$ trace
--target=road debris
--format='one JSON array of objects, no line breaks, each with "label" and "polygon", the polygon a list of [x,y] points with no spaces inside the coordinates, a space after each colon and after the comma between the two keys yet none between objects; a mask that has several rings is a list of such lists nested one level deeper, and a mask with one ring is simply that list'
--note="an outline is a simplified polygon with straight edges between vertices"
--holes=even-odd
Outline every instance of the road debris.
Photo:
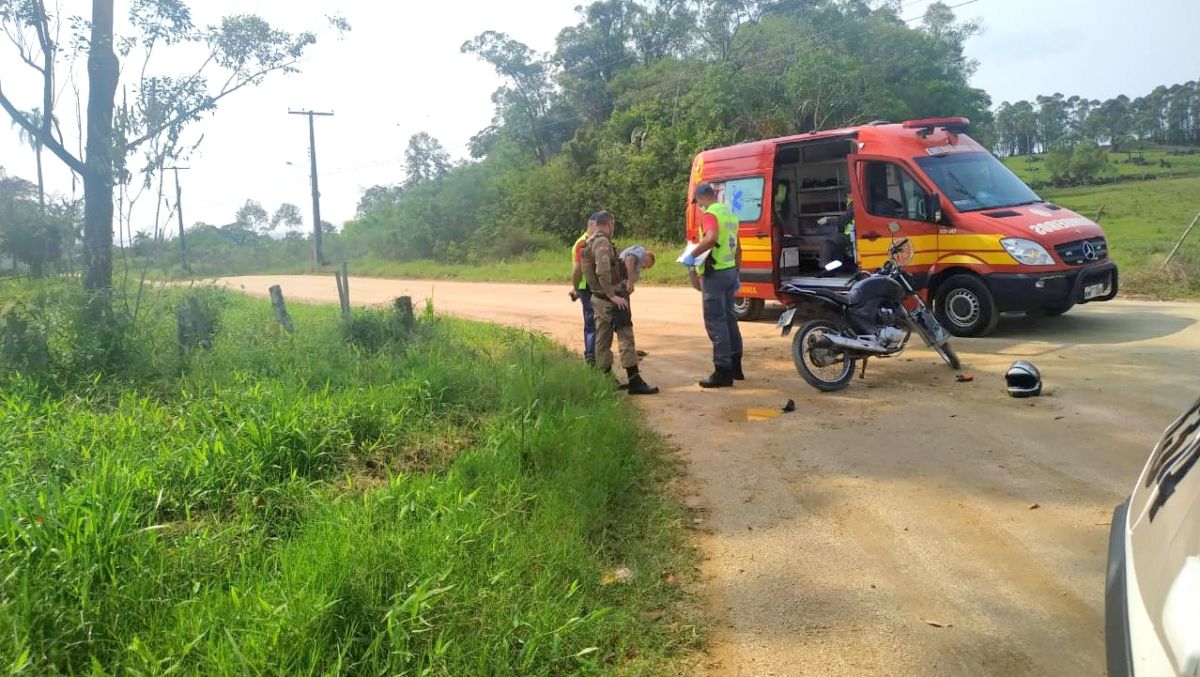
[{"label": "road debris", "polygon": [[934,620],[925,619],[924,621],[926,624],[936,628],[950,628],[954,626],[948,623],[944,623]]},{"label": "road debris", "polygon": [[796,405],[794,400],[789,399],[782,409],[783,412],[787,413],[791,413],[796,411]]},{"label": "road debris", "polygon": [[634,574],[630,569],[622,567],[603,575],[601,579],[601,585],[606,586],[616,583],[625,583],[632,580]]}]

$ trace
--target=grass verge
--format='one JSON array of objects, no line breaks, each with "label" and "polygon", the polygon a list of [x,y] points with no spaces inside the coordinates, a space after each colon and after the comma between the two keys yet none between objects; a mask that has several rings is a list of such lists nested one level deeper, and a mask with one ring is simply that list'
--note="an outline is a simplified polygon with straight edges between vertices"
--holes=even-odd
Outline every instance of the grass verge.
[{"label": "grass verge", "polygon": [[[384,311],[356,313],[353,327],[342,328],[334,308],[295,306],[293,336],[275,328],[268,303],[206,289],[201,304],[217,324],[211,347],[182,357],[176,349],[173,308],[185,292],[173,290],[139,326],[129,349],[139,368],[93,378],[52,368],[70,362],[71,341],[28,338],[55,334],[64,309],[8,299],[0,327],[21,327],[21,338],[5,334],[5,345],[36,344],[47,378],[5,368],[15,349],[0,356],[0,669],[33,674],[535,674],[672,672],[699,642],[700,632],[664,573],[692,571],[679,507],[662,497],[661,485],[672,472],[660,444],[611,385],[546,340],[514,330],[428,316],[408,327]],[[618,567],[633,572],[627,582],[610,583]]]}]

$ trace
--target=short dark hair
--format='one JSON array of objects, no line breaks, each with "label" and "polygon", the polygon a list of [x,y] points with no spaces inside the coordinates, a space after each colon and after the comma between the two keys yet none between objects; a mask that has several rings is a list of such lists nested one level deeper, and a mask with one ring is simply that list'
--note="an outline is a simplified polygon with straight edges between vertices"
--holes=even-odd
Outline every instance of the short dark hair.
[{"label": "short dark hair", "polygon": [[593,217],[598,225],[606,226],[613,224],[613,215],[607,211],[601,211],[596,213]]}]

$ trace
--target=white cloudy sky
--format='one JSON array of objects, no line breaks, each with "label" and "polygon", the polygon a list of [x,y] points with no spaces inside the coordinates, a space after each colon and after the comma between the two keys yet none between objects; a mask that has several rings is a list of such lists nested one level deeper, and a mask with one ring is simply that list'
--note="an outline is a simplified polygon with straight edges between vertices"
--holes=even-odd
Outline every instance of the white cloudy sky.
[{"label": "white cloudy sky", "polygon": [[[309,214],[306,121],[286,114],[289,107],[333,110],[337,116],[317,120],[323,218],[338,224],[352,217],[361,191],[368,186],[402,180],[402,151],[409,135],[425,130],[442,140],[456,157],[466,156],[465,142],[491,120],[490,95],[498,83],[490,68],[458,50],[463,41],[487,29],[506,32],[538,49],[551,50],[557,30],[575,21],[574,7],[581,0],[522,0],[518,3],[489,0],[344,0],[337,2],[282,0],[197,0],[192,3],[197,23],[211,23],[224,14],[251,11],[294,31],[323,25],[323,15],[338,11],[354,28],[341,42],[328,36],[312,50],[300,74],[277,77],[261,88],[236,94],[203,124],[204,142],[184,176],[186,222],[228,223],[245,199],[257,199],[269,208],[291,201]],[[1200,0],[979,0],[958,10],[962,16],[981,20],[986,32],[969,44],[968,53],[981,63],[974,81],[1000,103],[1057,91],[1097,98],[1144,94],[1156,85],[1200,79]],[[0,87],[23,108],[38,106],[38,89],[6,42],[0,42]],[[31,179],[35,176],[32,154],[5,120],[0,120],[0,167]],[[48,182],[53,190],[70,193],[70,175],[47,154]],[[182,73],[195,62],[171,55],[157,62],[164,73]],[[87,14],[87,0],[61,0],[65,13]],[[919,16],[930,0],[906,0],[905,16]],[[63,101],[59,119],[73,120],[73,102]],[[118,0],[118,14],[129,4]]]}]

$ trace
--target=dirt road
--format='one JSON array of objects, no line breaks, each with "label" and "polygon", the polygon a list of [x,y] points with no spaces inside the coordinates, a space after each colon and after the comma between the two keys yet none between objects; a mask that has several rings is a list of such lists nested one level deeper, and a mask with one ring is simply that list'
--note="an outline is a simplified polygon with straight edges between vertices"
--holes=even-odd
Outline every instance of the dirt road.
[{"label": "dirt road", "polygon": [[[641,288],[633,301],[639,346],[650,352],[642,371],[664,394],[641,401],[654,425],[677,443],[689,465],[705,560],[702,569],[716,631],[707,671],[723,675],[1104,675],[1103,596],[1107,533],[1112,509],[1130,489],[1160,431],[1200,393],[1200,305],[1122,301],[1081,308],[1054,320],[1005,319],[994,337],[954,342],[976,380],[965,385],[928,350],[913,350],[897,361],[872,363],[866,378],[837,395],[819,395],[794,373],[786,343],[770,323],[745,324],[747,381],[732,391],[702,392],[694,383],[711,368],[700,319],[699,294],[685,289]],[[356,304],[382,303],[402,294],[431,299],[439,312],[539,329],[575,347],[580,342],[578,310],[561,287],[354,279],[350,284]],[[226,283],[260,296],[278,282],[290,300],[335,301],[336,289],[331,277],[234,278]],[[1006,397],[1001,374],[1018,358],[1029,358],[1043,370],[1047,396],[1027,402]],[[747,421],[747,408],[780,406],[794,398],[799,411],[762,422]]]}]

